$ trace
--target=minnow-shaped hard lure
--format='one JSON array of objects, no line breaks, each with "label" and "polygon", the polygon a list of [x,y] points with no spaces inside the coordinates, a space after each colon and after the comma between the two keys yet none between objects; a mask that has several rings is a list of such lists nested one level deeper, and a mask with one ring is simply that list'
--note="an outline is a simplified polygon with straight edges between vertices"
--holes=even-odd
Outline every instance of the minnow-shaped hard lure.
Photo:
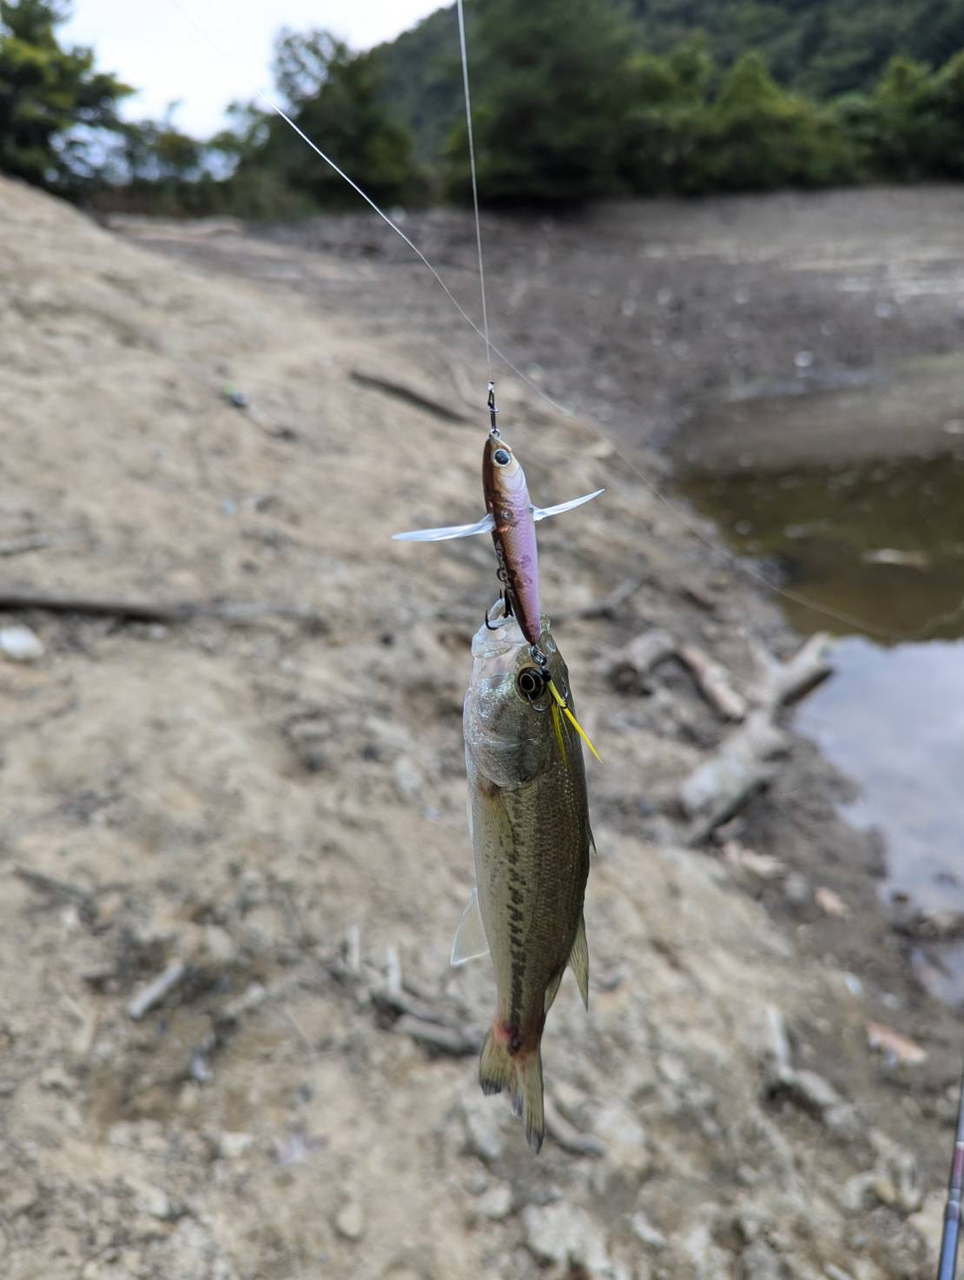
[{"label": "minnow-shaped hard lure", "polygon": [[491,533],[509,609],[517,618],[523,634],[532,646],[538,646],[541,633],[541,615],[535,522],[577,508],[602,493],[602,489],[548,508],[535,507],[530,499],[524,471],[512,451],[496,430],[489,433],[484,450],[482,476],[486,515],[474,524],[404,532],[393,535],[396,540],[427,542]]}]

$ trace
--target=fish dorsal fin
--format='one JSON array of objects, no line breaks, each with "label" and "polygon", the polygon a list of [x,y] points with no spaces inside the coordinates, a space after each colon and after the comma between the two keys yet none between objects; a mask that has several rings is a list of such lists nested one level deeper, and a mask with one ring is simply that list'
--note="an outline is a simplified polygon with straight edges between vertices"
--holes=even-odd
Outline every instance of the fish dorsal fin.
[{"label": "fish dorsal fin", "polygon": [[532,507],[532,513],[534,521],[540,521],[549,517],[566,512],[586,503],[603,493],[603,488],[593,492],[557,505],[546,508]]},{"label": "fish dorsal fin", "polygon": [[421,542],[431,542],[466,537],[489,532],[494,529],[494,519],[491,513],[487,514],[474,524],[434,528],[397,533],[392,535],[393,540]]},{"label": "fish dorsal fin", "polygon": [[471,896],[458,925],[453,943],[450,962],[452,966],[458,966],[487,954],[489,950],[479,907],[477,890],[473,889]]},{"label": "fish dorsal fin", "polygon": [[573,970],[585,1008],[588,1010],[589,994],[589,956],[584,917],[581,914],[575,940],[569,958],[569,963]]}]

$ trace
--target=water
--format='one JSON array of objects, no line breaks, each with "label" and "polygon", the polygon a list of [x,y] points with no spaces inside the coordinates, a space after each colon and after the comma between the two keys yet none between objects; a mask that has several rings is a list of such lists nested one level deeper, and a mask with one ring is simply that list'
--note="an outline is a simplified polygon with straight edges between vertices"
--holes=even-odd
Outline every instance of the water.
[{"label": "water", "polygon": [[[714,518],[738,552],[756,558],[776,580],[850,621],[836,620],[797,602],[782,602],[789,619],[801,633],[828,630],[839,635],[834,676],[800,705],[795,723],[855,785],[855,799],[843,810],[857,827],[878,829],[885,841],[889,871],[882,890],[889,906],[906,899],[925,912],[964,911],[964,458],[953,455],[884,461],[872,458],[762,471],[744,453],[728,471],[714,455],[712,472],[699,469],[699,451],[689,444],[685,450],[692,469],[683,472],[680,487],[698,509]],[[955,1003],[964,1001],[964,942],[920,947],[913,959],[923,981],[937,996]],[[785,430],[770,401],[767,405],[770,431]],[[706,421],[698,429],[713,433]]]}]

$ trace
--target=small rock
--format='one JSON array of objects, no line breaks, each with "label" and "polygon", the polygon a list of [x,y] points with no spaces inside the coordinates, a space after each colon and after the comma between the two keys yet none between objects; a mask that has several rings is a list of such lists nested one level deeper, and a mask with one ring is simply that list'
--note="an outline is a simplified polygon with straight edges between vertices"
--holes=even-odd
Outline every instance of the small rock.
[{"label": "small rock", "polygon": [[12,662],[29,663],[39,660],[44,654],[45,649],[42,641],[29,627],[19,625],[0,628],[0,654]]},{"label": "small rock", "polygon": [[28,1179],[18,1186],[11,1186],[7,1194],[0,1196],[0,1211],[6,1219],[11,1220],[22,1214],[28,1213],[37,1201],[39,1195],[37,1185],[33,1179]]},{"label": "small rock", "polygon": [[51,1066],[43,1071],[39,1078],[40,1087],[46,1091],[56,1092],[68,1096],[73,1094],[75,1087],[74,1082],[62,1066]]},{"label": "small rock", "polygon": [[501,1221],[508,1217],[512,1209],[513,1197],[511,1188],[504,1183],[491,1188],[482,1195],[478,1203],[478,1210],[481,1215],[493,1221]]},{"label": "small rock", "polygon": [[642,1211],[637,1211],[630,1216],[630,1226],[635,1236],[649,1248],[655,1251],[659,1251],[666,1247],[666,1237],[653,1225]]},{"label": "small rock", "polygon": [[335,1229],[339,1235],[348,1240],[359,1240],[364,1232],[364,1217],[361,1205],[355,1201],[349,1201],[339,1211],[334,1220]]},{"label": "small rock", "polygon": [[744,1280],[784,1280],[787,1275],[786,1266],[775,1251],[766,1241],[759,1239],[750,1244],[743,1252],[741,1256]]},{"label": "small rock", "polygon": [[827,915],[843,919],[851,915],[850,909],[844,900],[833,890],[824,886],[818,886],[814,893],[814,899],[818,907]]},{"label": "small rock", "polygon": [[868,1046],[882,1053],[891,1064],[919,1065],[927,1060],[927,1051],[915,1042],[885,1024],[869,1022],[867,1028]]},{"label": "small rock", "polygon": [[792,872],[786,879],[784,886],[784,895],[787,902],[792,906],[802,906],[810,900],[810,887],[806,879],[799,872]]},{"label": "small rock", "polygon": [[527,1206],[523,1213],[526,1245],[537,1261],[580,1267],[592,1277],[603,1277],[611,1270],[603,1238],[585,1211],[561,1201],[544,1207]]},{"label": "small rock", "polygon": [[170,1201],[165,1192],[154,1184],[135,1182],[128,1179],[134,1193],[136,1209],[154,1219],[161,1220],[166,1220],[172,1217]]},{"label": "small rock", "polygon": [[201,946],[204,958],[218,966],[227,967],[233,964],[237,958],[237,949],[233,940],[226,930],[217,925],[209,924],[204,927]]},{"label": "small rock", "polygon": [[224,1159],[231,1160],[238,1159],[249,1151],[254,1142],[254,1136],[246,1132],[235,1132],[225,1131],[218,1134],[217,1145],[219,1155]]},{"label": "small rock", "polygon": [[502,1138],[499,1127],[499,1112],[493,1100],[473,1090],[471,1094],[467,1094],[461,1098],[461,1108],[466,1134],[466,1145],[469,1150],[487,1163],[493,1163],[498,1160],[502,1153]]}]

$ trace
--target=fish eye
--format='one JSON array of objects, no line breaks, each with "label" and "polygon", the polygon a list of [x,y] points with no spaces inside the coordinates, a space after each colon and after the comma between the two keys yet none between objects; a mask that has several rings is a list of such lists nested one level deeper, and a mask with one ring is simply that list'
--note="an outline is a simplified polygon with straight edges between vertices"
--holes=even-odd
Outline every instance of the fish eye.
[{"label": "fish eye", "polygon": [[530,665],[527,664],[520,669],[516,678],[516,683],[519,693],[530,703],[536,701],[545,690],[548,683],[548,676],[542,669],[534,664]]},{"label": "fish eye", "polygon": [[507,450],[501,447],[496,449],[493,455],[493,461],[499,466],[505,466],[510,462],[511,456]]}]

